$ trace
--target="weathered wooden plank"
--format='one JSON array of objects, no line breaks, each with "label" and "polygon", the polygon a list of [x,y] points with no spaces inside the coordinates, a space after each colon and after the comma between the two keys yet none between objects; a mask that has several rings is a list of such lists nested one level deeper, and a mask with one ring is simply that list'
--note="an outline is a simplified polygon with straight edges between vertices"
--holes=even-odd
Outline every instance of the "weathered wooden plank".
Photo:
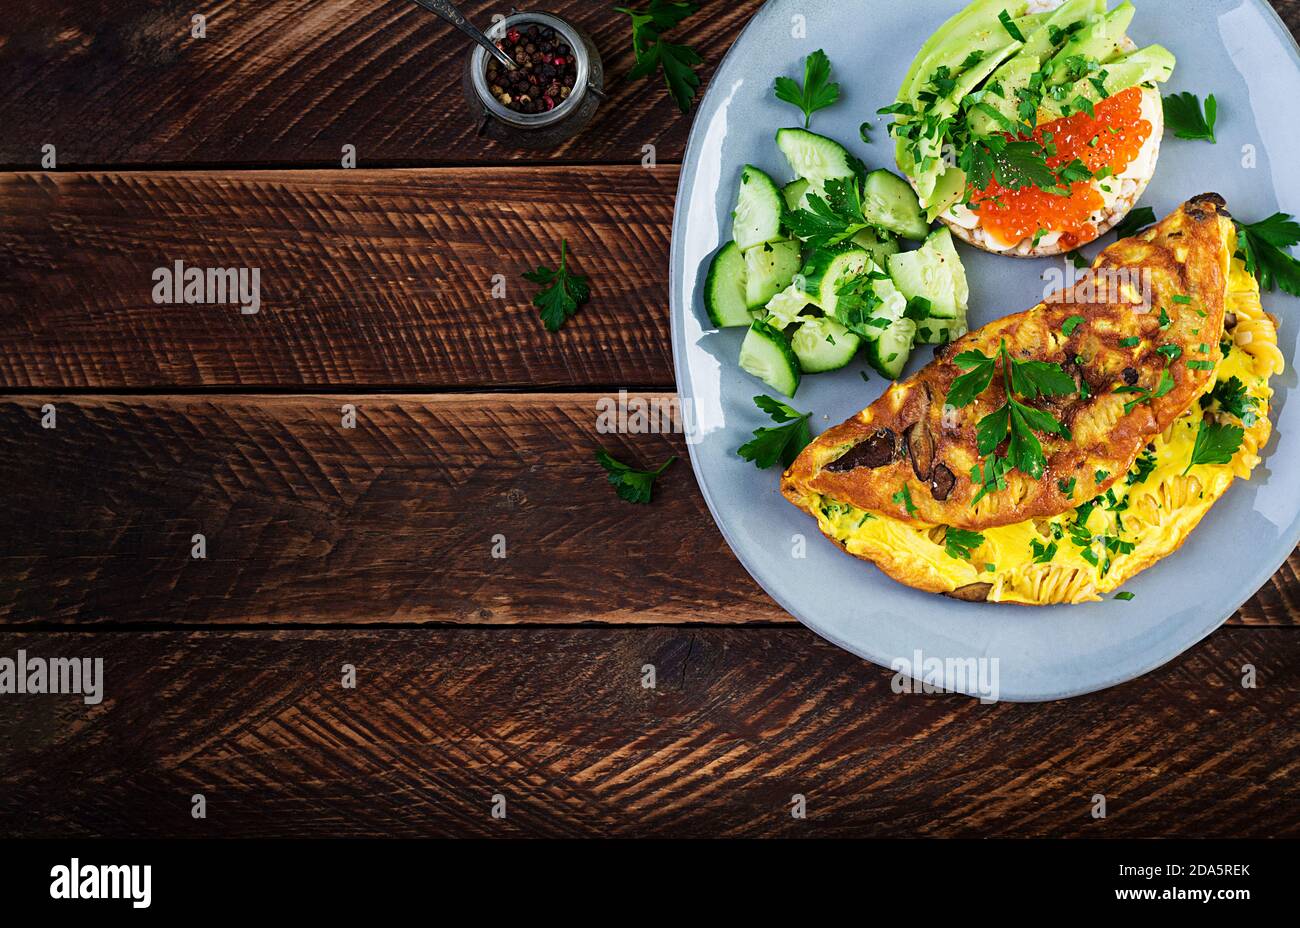
[{"label": "weathered wooden plank", "polygon": [[[11,7],[0,27],[0,164],[37,167],[43,144],[55,144],[61,167],[154,163],[252,165],[338,164],[343,144],[355,145],[361,165],[490,163],[554,157],[576,162],[640,162],[643,145],[654,144],[662,161],[681,159],[691,117],[679,114],[660,77],[629,82],[622,77],[632,66],[629,19],[604,2],[555,0],[545,6],[590,31],[603,56],[610,97],[584,132],[555,152],[516,151],[478,137],[461,93],[461,75],[470,44],[449,25],[411,4],[385,0],[229,2],[203,10],[176,0],[78,1]],[[760,1],[713,4],[670,35],[695,47],[705,58],[705,82]],[[484,26],[511,6],[470,0],[460,4],[473,21]],[[191,16],[206,14],[206,38],[191,37]]]},{"label": "weathered wooden plank", "polygon": [[[457,394],[434,397],[382,395],[342,396],[23,397],[0,400],[0,482],[7,496],[0,540],[0,620],[9,623],[521,623],[741,623],[790,621],[745,573],[720,537],[695,486],[680,434],[605,435],[597,430],[599,394]],[[600,444],[628,462],[655,466],[673,454],[683,457],[660,479],[653,506],[638,506],[618,500],[592,457]],[[1299,585],[1295,558],[1233,621],[1261,625],[1295,625]],[[57,428],[41,428],[41,408],[54,404]],[[195,533],[206,536],[206,559],[190,556]],[[356,429],[341,427],[343,404],[356,408]],[[631,398],[666,405],[671,396],[646,393]],[[492,557],[495,536],[504,538],[505,558]]]},{"label": "weathered wooden plank", "polygon": [[[622,385],[672,387],[665,279],[677,169],[659,168],[537,168],[371,171],[0,174],[0,387],[49,389],[235,385],[470,387]],[[245,315],[237,305],[160,305],[154,302],[155,268],[173,269],[177,260],[196,268],[242,268],[259,271],[260,309]],[[573,268],[591,278],[592,299],[558,334],[545,331],[530,300],[538,288],[520,276],[540,264],[556,265],[562,238],[568,240]]]},{"label": "weathered wooden plank", "polygon": [[[0,657],[103,657],[104,702],[88,707],[77,696],[7,695],[0,716],[0,834],[57,836],[590,835],[1294,836],[1300,833],[1300,637],[1290,630],[1224,629],[1169,665],[1122,687],[1058,703],[982,705],[961,695],[895,695],[889,672],[857,660],[802,629],[653,629],[458,629],[232,633],[0,634]],[[206,796],[206,820],[190,818],[195,793]],[[806,796],[807,819],[790,816],[793,795]],[[1244,664],[1257,668],[1257,688],[1241,687]],[[356,689],[341,687],[345,663],[356,669]],[[1092,818],[1096,794],[1106,796],[1106,818]],[[496,795],[506,798],[506,819],[490,815]],[[646,665],[654,666],[655,687],[645,689]]]}]

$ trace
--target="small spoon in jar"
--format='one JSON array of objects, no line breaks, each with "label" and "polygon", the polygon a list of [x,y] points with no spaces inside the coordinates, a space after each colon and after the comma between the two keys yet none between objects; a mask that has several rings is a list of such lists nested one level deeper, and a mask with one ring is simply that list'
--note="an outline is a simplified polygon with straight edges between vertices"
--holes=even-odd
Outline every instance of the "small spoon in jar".
[{"label": "small spoon in jar", "polygon": [[436,14],[459,29],[481,46],[498,61],[507,68],[512,70],[518,67],[517,63],[482,32],[470,22],[450,0],[410,0],[415,4]]}]

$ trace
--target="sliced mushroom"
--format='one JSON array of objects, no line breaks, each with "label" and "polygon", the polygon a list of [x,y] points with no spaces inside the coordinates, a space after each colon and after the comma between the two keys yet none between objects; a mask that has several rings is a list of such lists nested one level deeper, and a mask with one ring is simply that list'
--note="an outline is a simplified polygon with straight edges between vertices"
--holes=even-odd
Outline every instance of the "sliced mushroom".
[{"label": "sliced mushroom", "polygon": [[945,464],[937,464],[933,470],[930,485],[930,491],[933,498],[940,502],[946,501],[955,485],[955,475]]},{"label": "sliced mushroom", "polygon": [[1127,367],[1123,369],[1121,376],[1126,385],[1131,386],[1136,385],[1138,378],[1138,373],[1136,369],[1132,367]]},{"label": "sliced mushroom", "polygon": [[1228,312],[1224,318],[1224,324],[1225,330],[1230,330],[1235,329],[1238,323],[1238,319],[1236,313]]},{"label": "sliced mushroom", "polygon": [[935,458],[935,443],[928,425],[923,419],[915,423],[906,430],[905,435],[907,450],[914,472],[919,480],[928,481],[933,470]]},{"label": "sliced mushroom", "polygon": [[897,456],[897,436],[891,429],[885,428],[876,431],[873,435],[849,449],[845,454],[824,466],[822,470],[834,473],[843,473],[864,467],[873,469],[890,464]]},{"label": "sliced mushroom", "polygon": [[948,597],[970,602],[986,602],[988,595],[992,588],[992,584],[987,582],[976,582],[958,588],[944,594]]}]

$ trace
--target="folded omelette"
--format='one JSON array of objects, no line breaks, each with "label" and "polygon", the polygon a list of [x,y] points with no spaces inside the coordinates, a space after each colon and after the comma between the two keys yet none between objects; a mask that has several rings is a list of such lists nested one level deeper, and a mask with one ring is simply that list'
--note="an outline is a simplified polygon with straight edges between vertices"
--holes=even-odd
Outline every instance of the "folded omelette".
[{"label": "folded omelette", "polygon": [[[1053,294],[1030,311],[1007,316],[936,350],[935,359],[915,375],[892,385],[877,402],[809,444],[782,477],[782,493],[849,553],[873,562],[894,579],[922,590],[978,601],[1042,604],[1090,602],[1176,549],[1236,476],[1249,477],[1269,436],[1270,377],[1284,370],[1274,321],[1262,310],[1257,283],[1236,256],[1236,231],[1221,196],[1208,193],[1190,200],[1156,226],[1107,248],[1073,287]],[[1003,420],[1015,416],[1019,432]]]}]

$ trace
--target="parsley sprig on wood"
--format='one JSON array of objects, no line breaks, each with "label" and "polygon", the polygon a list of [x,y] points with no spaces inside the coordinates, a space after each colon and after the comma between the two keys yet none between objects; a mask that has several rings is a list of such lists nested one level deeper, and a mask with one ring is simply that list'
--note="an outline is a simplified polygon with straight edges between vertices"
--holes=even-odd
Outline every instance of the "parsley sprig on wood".
[{"label": "parsley sprig on wood", "polygon": [[676,459],[675,454],[653,471],[637,470],[615,459],[605,449],[598,449],[596,453],[597,462],[606,470],[609,482],[615,487],[617,494],[620,498],[633,503],[648,504],[651,500],[655,481]]},{"label": "parsley sprig on wood", "polygon": [[556,331],[575,314],[578,308],[590,298],[589,278],[572,272],[567,266],[567,241],[562,238],[559,266],[555,270],[542,265],[533,271],[524,273],[523,277],[530,282],[546,286],[534,296],[532,302],[539,310],[544,325],[548,331]]},{"label": "parsley sprig on wood", "polygon": [[[981,487],[971,504],[978,503],[987,493],[1006,488],[1005,476],[1013,468],[1036,480],[1042,476],[1046,464],[1042,446],[1035,432],[1070,438],[1069,429],[1050,413],[1031,406],[1021,400],[1031,401],[1041,396],[1058,396],[1076,393],[1077,387],[1074,380],[1060,365],[1047,362],[1012,358],[1003,339],[996,354],[990,357],[977,350],[962,352],[952,362],[966,372],[953,381],[946,402],[957,409],[966,406],[991,386],[995,372],[1001,371],[1004,396],[1004,403],[976,424],[976,447],[985,460],[972,468],[971,480]],[[1000,455],[997,450],[1005,444],[1006,451]]]},{"label": "parsley sprig on wood", "polygon": [[651,0],[645,8],[615,7],[615,11],[626,14],[631,18],[633,51],[637,62],[627,75],[630,80],[649,76],[657,68],[661,68],[668,88],[682,113],[688,112],[700,83],[700,78],[694,69],[703,61],[691,47],[663,40],[662,34],[699,10],[699,4],[666,0]]}]

